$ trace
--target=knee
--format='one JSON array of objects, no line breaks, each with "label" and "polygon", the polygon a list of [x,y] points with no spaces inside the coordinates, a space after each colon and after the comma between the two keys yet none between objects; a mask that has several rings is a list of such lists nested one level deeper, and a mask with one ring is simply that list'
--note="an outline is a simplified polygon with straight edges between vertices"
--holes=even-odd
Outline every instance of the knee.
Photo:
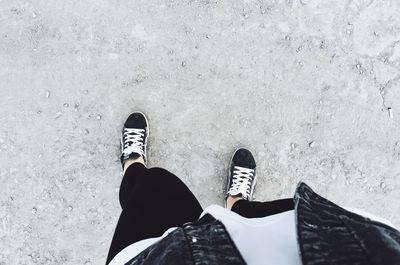
[{"label": "knee", "polygon": [[170,175],[173,173],[171,173],[167,170],[163,168],[158,167],[148,168],[148,173],[151,175]]},{"label": "knee", "polygon": [[142,185],[151,186],[154,191],[160,194],[166,194],[170,195],[171,191],[176,191],[185,184],[181,181],[178,177],[167,170],[159,167],[155,167],[147,170],[146,174],[141,180]]},{"label": "knee", "polygon": [[158,167],[154,167],[147,170],[147,178],[152,179],[152,178],[156,178],[159,180],[171,181],[172,180],[180,180],[178,177],[167,170],[163,168]]}]

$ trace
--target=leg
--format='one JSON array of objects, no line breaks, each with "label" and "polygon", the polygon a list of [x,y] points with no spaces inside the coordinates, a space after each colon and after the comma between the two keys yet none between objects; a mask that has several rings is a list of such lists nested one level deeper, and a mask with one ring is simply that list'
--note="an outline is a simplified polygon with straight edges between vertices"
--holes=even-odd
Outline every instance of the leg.
[{"label": "leg", "polygon": [[177,177],[166,170],[159,168],[155,168],[147,169],[143,164],[135,163],[130,166],[127,170],[121,185],[120,194],[120,202],[123,209],[116,228],[107,259],[107,265],[117,253],[127,246],[138,241],[148,238],[161,236],[168,228],[181,226],[187,222],[193,222],[197,220],[203,210],[195,197],[186,185]]},{"label": "leg", "polygon": [[292,198],[288,199],[284,199],[272,201],[264,202],[247,201],[242,199],[235,202],[232,207],[231,210],[246,218],[258,218],[276,214],[290,210],[294,210],[294,203]]},{"label": "leg", "polygon": [[124,176],[121,183],[119,191],[119,198],[120,204],[122,209],[124,209],[129,205],[128,202],[131,194],[140,179],[144,177],[148,170],[144,165],[143,163],[138,162],[130,165],[126,165],[126,167],[124,171]]},{"label": "leg", "polygon": [[226,207],[246,218],[253,218],[264,217],[294,209],[293,199],[286,199],[267,202],[253,202],[252,200],[256,175],[255,171],[256,167],[255,159],[249,150],[241,148],[236,150],[231,160],[230,166],[230,170],[228,178],[228,184],[226,202]]}]

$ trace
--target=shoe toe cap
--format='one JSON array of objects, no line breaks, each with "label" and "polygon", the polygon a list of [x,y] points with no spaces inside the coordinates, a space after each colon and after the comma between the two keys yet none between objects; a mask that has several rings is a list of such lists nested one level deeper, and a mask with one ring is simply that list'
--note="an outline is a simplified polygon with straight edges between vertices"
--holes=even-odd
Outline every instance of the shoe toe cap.
[{"label": "shoe toe cap", "polygon": [[145,116],[142,113],[138,112],[133,112],[128,118],[125,123],[125,127],[132,128],[143,128],[147,127],[147,124]]},{"label": "shoe toe cap", "polygon": [[236,151],[232,160],[235,165],[238,166],[249,168],[254,168],[256,167],[256,163],[254,157],[251,152],[247,149],[243,148],[241,148]]}]

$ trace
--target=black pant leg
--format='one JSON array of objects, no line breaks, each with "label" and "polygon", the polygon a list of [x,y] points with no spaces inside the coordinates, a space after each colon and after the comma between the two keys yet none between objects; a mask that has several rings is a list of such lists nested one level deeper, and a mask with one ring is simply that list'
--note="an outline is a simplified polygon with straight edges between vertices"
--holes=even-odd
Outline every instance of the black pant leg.
[{"label": "black pant leg", "polygon": [[[129,245],[138,241],[148,238],[161,236],[168,228],[181,226],[187,222],[195,222],[199,217],[203,210],[200,204],[186,185],[176,176],[164,169],[158,168],[145,169],[142,175],[135,175],[133,181],[127,180],[121,183],[132,188],[130,192],[125,186],[120,192],[121,204],[123,208],[112,241],[108,255],[106,264],[108,264],[117,253]],[[136,171],[128,169],[124,177],[131,177],[126,174],[132,174]]]},{"label": "black pant leg", "polygon": [[276,214],[290,210],[294,210],[294,203],[292,198],[288,199],[284,199],[272,201],[264,202],[259,202],[243,200],[240,200],[234,203],[231,209],[232,211],[237,213],[242,216],[248,218],[258,218]]},{"label": "black pant leg", "polygon": [[134,163],[129,166],[126,171],[122,180],[119,191],[119,199],[121,207],[123,210],[128,204],[129,199],[135,186],[138,182],[138,180],[144,177],[148,170],[143,164],[139,163]]}]

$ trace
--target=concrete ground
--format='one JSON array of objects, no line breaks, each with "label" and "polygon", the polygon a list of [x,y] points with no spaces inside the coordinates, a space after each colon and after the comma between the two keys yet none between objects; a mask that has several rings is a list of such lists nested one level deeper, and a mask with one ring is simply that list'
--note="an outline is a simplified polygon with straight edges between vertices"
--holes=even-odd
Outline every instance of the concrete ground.
[{"label": "concrete ground", "polygon": [[119,214],[118,190],[120,182],[119,139],[122,124],[129,113],[140,109],[149,115],[151,130],[149,156],[150,166],[164,167],[177,174],[197,195],[203,206],[222,203],[228,162],[234,149],[243,145],[254,151],[258,164],[257,200],[266,200],[292,196],[298,181],[303,180],[318,192],[339,204],[358,208],[388,219],[400,227],[400,2],[396,0],[319,1],[315,0],[261,0],[231,1],[204,0],[82,1],[75,0],[55,1],[1,0],[0,5],[0,179],[2,190],[0,194],[0,264],[103,264]]}]

